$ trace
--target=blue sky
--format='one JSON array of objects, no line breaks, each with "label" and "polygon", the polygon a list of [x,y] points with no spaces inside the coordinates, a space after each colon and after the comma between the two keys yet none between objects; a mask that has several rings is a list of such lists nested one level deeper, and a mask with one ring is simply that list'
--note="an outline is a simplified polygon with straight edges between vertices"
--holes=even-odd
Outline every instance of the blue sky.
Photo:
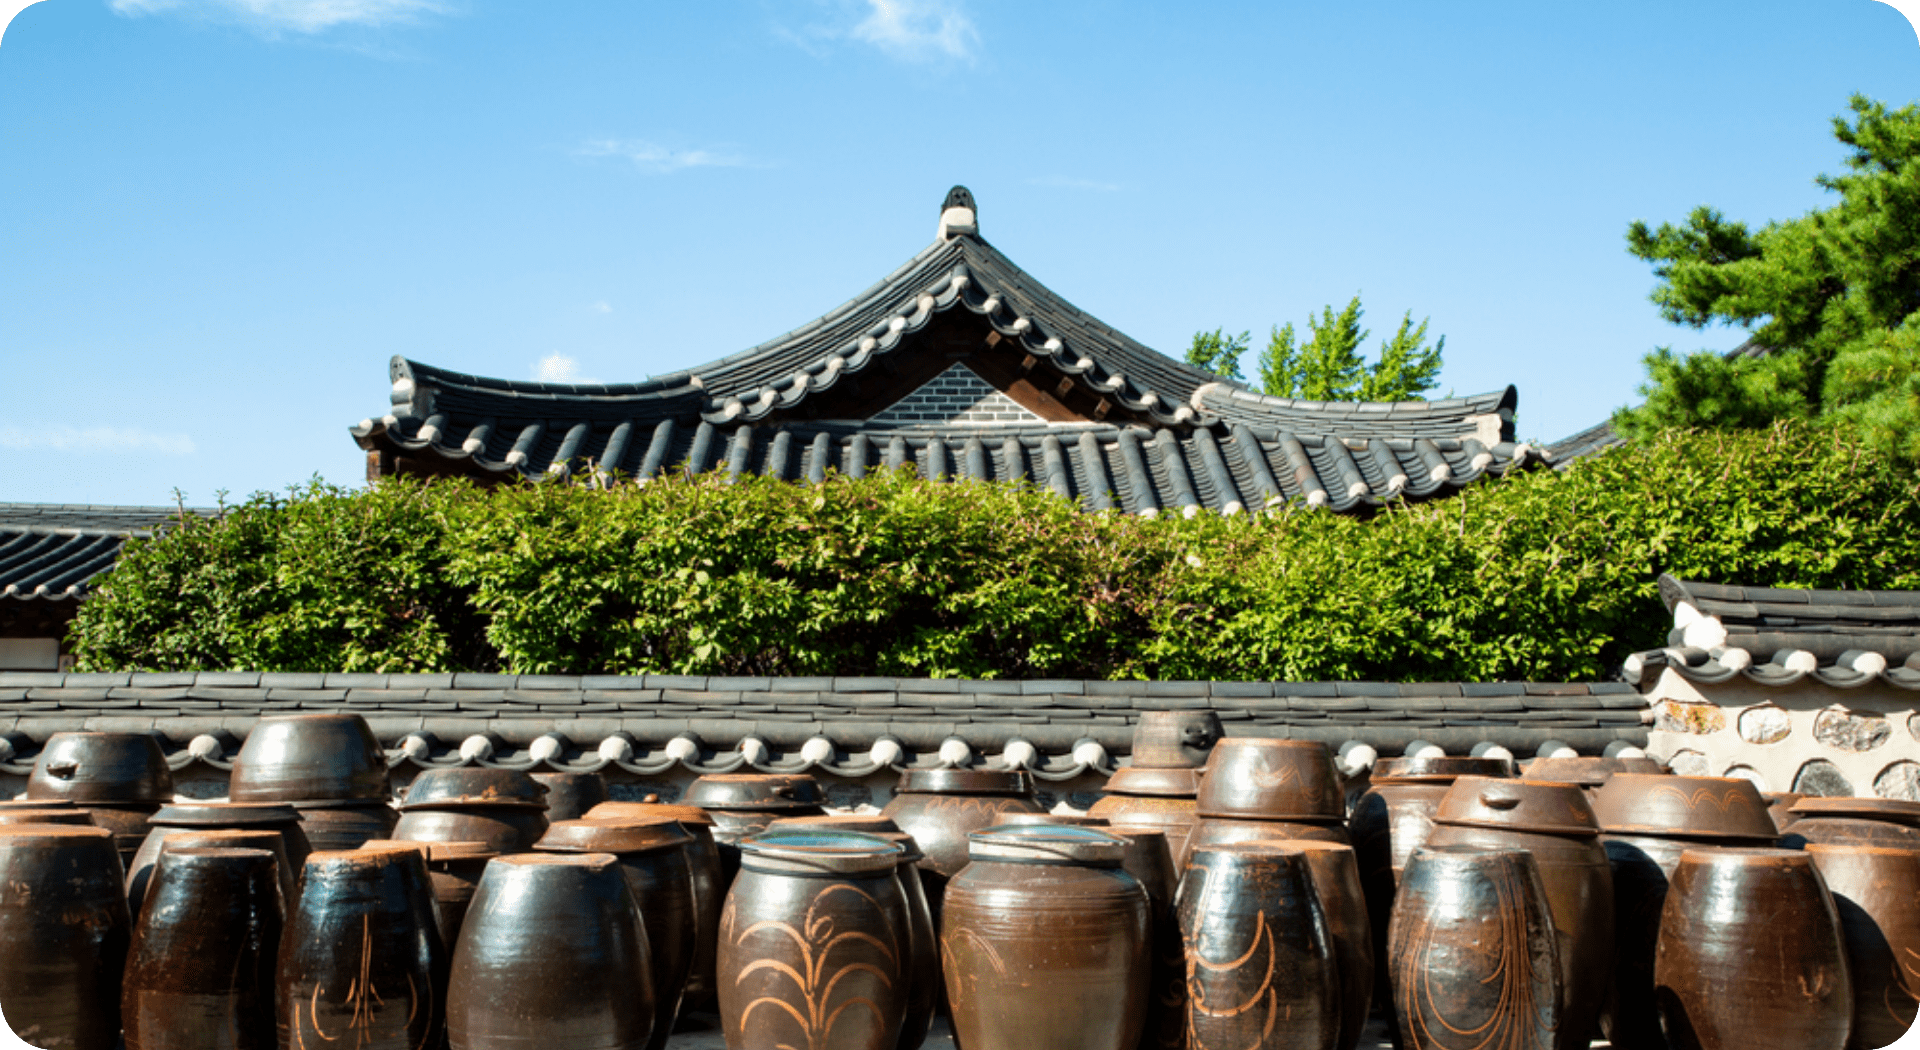
[{"label": "blue sky", "polygon": [[1408,308],[1447,337],[1443,393],[1519,387],[1521,436],[1554,440],[1631,401],[1650,347],[1729,348],[1744,333],[1667,327],[1646,300],[1653,278],[1622,246],[1631,219],[1676,220],[1702,202],[1756,224],[1823,205],[1812,176],[1842,166],[1828,123],[1856,90],[1899,106],[1920,97],[1920,43],[1900,12],[1874,0],[1559,3],[1303,2],[1147,4],[1069,0],[712,0],[708,3],[455,0],[44,0],[15,18],[0,49],[0,500],[106,503],[202,503],[322,477],[352,485],[365,467],[345,428],[384,409],[391,354],[489,376],[634,380],[726,355],[797,326],[857,293],[929,242],[945,190],[964,182],[979,199],[982,234],[1060,293],[1150,345],[1177,356],[1196,329],[1266,330],[1362,292],[1375,346]]}]

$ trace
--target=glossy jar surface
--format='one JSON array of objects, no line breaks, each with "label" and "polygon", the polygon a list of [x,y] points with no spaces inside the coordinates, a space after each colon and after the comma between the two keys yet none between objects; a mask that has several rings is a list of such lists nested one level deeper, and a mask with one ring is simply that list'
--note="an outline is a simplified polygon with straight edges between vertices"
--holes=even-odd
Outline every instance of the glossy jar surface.
[{"label": "glossy jar surface", "polygon": [[1220,741],[1213,750],[1197,794],[1198,812],[1204,817],[1314,822],[1319,821],[1345,822],[1346,816],[1345,793],[1330,750],[1322,743],[1298,740],[1233,737]]},{"label": "glossy jar surface", "polygon": [[83,732],[52,733],[42,748],[27,779],[28,800],[67,800],[84,805],[97,802],[163,804],[173,800],[174,783],[158,739],[149,733]]},{"label": "glossy jar surface", "polygon": [[0,904],[0,997],[8,1027],[33,1045],[61,1050],[113,1050],[119,1039],[121,987],[130,931],[120,860],[106,829],[67,825],[14,824],[0,827]]},{"label": "glossy jar surface", "polygon": [[668,817],[680,824],[694,838],[687,848],[693,881],[697,921],[695,947],[684,1000],[689,1007],[713,1006],[717,994],[714,977],[717,954],[717,932],[719,916],[729,881],[714,834],[714,823],[711,815],[698,807],[655,803],[606,802],[588,811],[588,819],[631,815]]},{"label": "glossy jar surface", "polygon": [[1853,994],[1853,1016],[1848,1044],[1849,1050],[1875,1050],[1892,1044],[1912,1028],[1920,1009],[1920,852],[1869,847],[1810,844],[1805,849],[1831,893],[1841,925]]},{"label": "glossy jar surface", "polygon": [[123,985],[122,1020],[127,1050],[274,1050],[274,986],[276,959],[284,918],[277,857],[266,850],[224,847],[168,848],[155,868],[150,901],[133,930]]},{"label": "glossy jar surface", "polygon": [[127,871],[126,888],[130,916],[137,917],[145,896],[152,869],[168,835],[183,831],[246,830],[271,832],[279,836],[290,868],[297,873],[301,871],[311,850],[296,811],[284,804],[211,803],[189,803],[165,806],[151,818],[151,829],[137,850]]},{"label": "glossy jar surface", "polygon": [[359,848],[369,841],[390,838],[401,814],[386,802],[361,802],[357,803],[295,803],[305,835],[313,849],[335,851]]},{"label": "glossy jar surface", "polygon": [[546,831],[549,823],[543,810],[527,806],[464,805],[458,806],[404,809],[388,836],[398,840],[436,842],[482,842],[490,849],[503,855],[528,852]]},{"label": "glossy jar surface", "polygon": [[386,801],[392,796],[385,753],[365,719],[357,714],[318,713],[263,717],[256,722],[234,760],[229,782],[229,798],[236,802],[290,802],[332,800]]},{"label": "glossy jar surface", "polygon": [[1363,1035],[1376,982],[1376,957],[1384,955],[1384,951],[1376,952],[1374,934],[1353,848],[1341,844],[1315,841],[1283,840],[1265,844],[1300,851],[1306,860],[1315,893],[1327,922],[1339,969],[1341,989],[1340,1024],[1337,1045],[1341,1050],[1354,1050]]}]

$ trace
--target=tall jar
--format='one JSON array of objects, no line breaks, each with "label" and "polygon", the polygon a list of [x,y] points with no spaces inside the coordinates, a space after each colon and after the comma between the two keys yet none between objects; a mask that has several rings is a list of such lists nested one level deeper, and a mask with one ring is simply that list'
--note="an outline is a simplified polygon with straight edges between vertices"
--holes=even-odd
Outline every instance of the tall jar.
[{"label": "tall jar", "polygon": [[635,816],[667,818],[676,822],[693,837],[687,848],[693,883],[696,914],[695,947],[683,1000],[689,1008],[710,1008],[718,1002],[714,976],[717,953],[717,931],[720,912],[728,884],[727,877],[715,839],[713,818],[704,810],[695,806],[654,803],[604,802],[589,810],[586,819]]},{"label": "tall jar", "polygon": [[1853,1014],[1848,1050],[1873,1050],[1893,1044],[1912,1028],[1920,1009],[1920,852],[1865,846],[1810,844],[1805,848],[1831,894],[1839,916],[1853,992]]},{"label": "tall jar", "polygon": [[156,866],[152,886],[152,905],[135,925],[124,979],[122,1013],[127,1050],[274,1050],[274,986],[276,957],[284,919],[279,883],[279,859],[266,850],[242,848],[168,848]]},{"label": "tall jar", "polygon": [[1034,825],[976,832],[970,835],[970,863],[949,883],[940,929],[944,974],[956,1043],[970,1050],[1134,1050],[1141,1037],[1149,988],[1151,909],[1145,888],[1122,868],[1128,846],[1121,839],[1091,827]]},{"label": "tall jar", "polygon": [[900,847],[876,836],[850,831],[794,829],[741,840],[742,869],[726,899],[721,921],[718,967],[721,1015],[728,1047],[830,1047],[836,1050],[896,1050],[906,1012],[912,948],[908,908],[896,876]]},{"label": "tall jar", "polygon": [[712,836],[719,853],[723,874],[722,896],[740,868],[739,843],[741,839],[764,830],[773,821],[782,817],[824,814],[825,797],[816,779],[807,775],[773,774],[711,774],[698,777],[689,786],[680,803],[705,810],[712,822]]},{"label": "tall jar", "polygon": [[401,816],[389,835],[394,840],[439,842],[476,841],[501,854],[528,852],[548,827],[544,787],[524,772],[506,769],[453,767],[427,770],[413,779],[399,808]]},{"label": "tall jar", "polygon": [[311,850],[298,813],[290,805],[269,803],[209,803],[169,804],[152,815],[150,832],[135,854],[127,870],[126,887],[130,916],[137,918],[141,910],[151,872],[169,835],[181,831],[246,830],[271,832],[279,836],[290,868],[297,873],[302,869]]},{"label": "tall jar", "polygon": [[64,1050],[113,1050],[120,1036],[121,981],[129,944],[129,923],[120,864],[111,833],[103,828],[67,825],[12,824],[0,826],[0,916],[0,999],[8,1026],[30,1044]]}]

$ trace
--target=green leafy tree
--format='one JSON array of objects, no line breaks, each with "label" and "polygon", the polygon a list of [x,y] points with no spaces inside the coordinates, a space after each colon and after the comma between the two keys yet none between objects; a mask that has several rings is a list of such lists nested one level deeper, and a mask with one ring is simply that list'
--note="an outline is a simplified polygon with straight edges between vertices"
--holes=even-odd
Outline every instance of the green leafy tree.
[{"label": "green leafy tree", "polygon": [[1442,362],[1444,335],[1432,347],[1426,346],[1428,319],[1415,326],[1408,311],[1395,334],[1382,344],[1379,359],[1368,364],[1360,350],[1370,332],[1360,327],[1364,311],[1358,294],[1339,313],[1329,306],[1306,322],[1312,337],[1301,344],[1291,323],[1273,328],[1258,363],[1261,388],[1267,395],[1330,401],[1417,399],[1436,386]]},{"label": "green leafy tree", "polygon": [[1244,331],[1238,335],[1227,335],[1222,327],[1209,332],[1196,332],[1185,356],[1185,362],[1226,379],[1239,381],[1244,378],[1239,360],[1250,345],[1250,332]]},{"label": "green leafy tree", "polygon": [[1750,353],[1679,355],[1663,347],[1646,356],[1645,404],[1616,412],[1614,425],[1634,438],[1673,427],[1751,428],[1779,419],[1828,417],[1861,430],[1875,446],[1909,463],[1920,461],[1920,286],[1920,105],[1893,111],[1858,94],[1849,101],[1853,119],[1834,118],[1834,135],[1848,150],[1845,173],[1815,179],[1839,199],[1829,207],[1752,230],[1709,207],[1697,208],[1683,224],[1632,222],[1627,232],[1629,253],[1652,264],[1658,284],[1651,297],[1667,321],[1696,328],[1725,323],[1751,329]]}]

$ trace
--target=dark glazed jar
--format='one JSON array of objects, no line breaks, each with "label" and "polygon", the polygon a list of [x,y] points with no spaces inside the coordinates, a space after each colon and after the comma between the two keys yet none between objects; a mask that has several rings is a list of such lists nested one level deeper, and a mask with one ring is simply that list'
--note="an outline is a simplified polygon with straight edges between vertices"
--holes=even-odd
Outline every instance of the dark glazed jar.
[{"label": "dark glazed jar", "polygon": [[546,772],[530,774],[533,779],[547,788],[547,816],[550,822],[582,818],[594,807],[609,800],[608,785],[601,773]]},{"label": "dark glazed jar", "polygon": [[399,818],[398,812],[387,802],[306,802],[293,804],[300,817],[304,832],[314,850],[340,851],[361,848],[367,841],[384,839],[390,836]]},{"label": "dark glazed jar", "polygon": [[1343,823],[1328,821],[1318,822],[1265,820],[1207,817],[1201,820],[1189,839],[1189,861],[1192,852],[1203,846],[1220,846],[1243,842],[1288,839],[1309,840],[1351,845],[1350,833]]},{"label": "dark glazed jar", "polygon": [[1557,1045],[1563,1050],[1584,1050],[1591,1042],[1613,973],[1615,932],[1611,870],[1605,849],[1598,840],[1598,824],[1586,794],[1578,785],[1463,776],[1450,788],[1436,812],[1429,845],[1525,850],[1532,855],[1554,922],[1565,997]]},{"label": "dark glazed jar", "polygon": [[1551,1050],[1561,1027],[1562,982],[1557,939],[1544,889],[1532,857],[1521,849],[1427,847],[1416,851],[1405,867],[1390,923],[1386,964],[1403,1046],[1409,1050],[1471,1050],[1494,1047],[1506,1050]]},{"label": "dark glazed jar", "polygon": [[1197,769],[1205,766],[1212,750],[1224,735],[1220,720],[1213,711],[1155,711],[1143,713],[1136,725],[1132,741],[1132,766],[1139,768]]},{"label": "dark glazed jar", "polygon": [[728,894],[722,914],[718,965],[721,1016],[728,1047],[806,1047],[821,1050],[896,1050],[906,1011],[912,949],[908,908],[897,877],[900,847],[878,836],[848,831],[794,829],[742,840],[742,871]]},{"label": "dark glazed jar", "polygon": [[425,858],[432,886],[437,923],[443,945],[450,956],[479,881],[488,863],[499,855],[482,842],[418,842],[403,840],[368,840],[362,848],[377,848],[395,846],[416,848]]},{"label": "dark glazed jar", "polygon": [[1805,797],[1789,806],[1789,814],[1795,819],[1783,845],[1796,847],[1811,843],[1843,845],[1866,845],[1897,849],[1920,850],[1920,802],[1873,798],[1827,797]]},{"label": "dark glazed jar", "polygon": [[1263,844],[1299,851],[1306,860],[1312,879],[1312,885],[1328,925],[1340,975],[1340,1025],[1337,1046],[1340,1050],[1354,1050],[1362,1036],[1369,1013],[1369,1006],[1375,985],[1376,957],[1367,901],[1363,893],[1353,848],[1338,844],[1314,841],[1282,840]]},{"label": "dark glazed jar", "polygon": [[940,929],[944,975],[956,1044],[971,1050],[1133,1050],[1141,1040],[1148,992],[1151,908],[1145,888],[1122,868],[1127,843],[1095,828],[1040,825],[976,832],[970,836],[971,861],[949,884]]},{"label": "dark glazed jar", "polygon": [[130,916],[138,917],[152,870],[167,836],[178,831],[246,830],[268,831],[280,836],[289,865],[296,873],[302,869],[311,850],[297,813],[292,807],[280,804],[214,803],[189,803],[165,806],[152,816],[150,832],[139,847],[127,871],[126,890]]},{"label": "dark glazed jar", "polygon": [[149,733],[63,732],[49,736],[28,778],[27,798],[34,801],[70,801],[90,811],[94,824],[112,831],[123,865],[129,865],[147,834],[149,816],[174,797],[172,776],[157,738]]},{"label": "dark glazed jar", "polygon": [[1121,868],[1134,877],[1148,894],[1152,928],[1149,946],[1149,989],[1140,1045],[1143,1050],[1185,1050],[1186,957],[1175,906],[1179,877],[1173,861],[1173,849],[1164,830],[1152,825],[1109,825],[1102,830],[1128,843]]},{"label": "dark glazed jar", "polygon": [[1797,1050],[1840,1050],[1847,1042],[1853,1002],[1838,914],[1808,854],[1795,850],[1695,847],[1681,854],[1664,906],[1655,967],[1655,996],[1669,1041],[1678,1050],[1750,1050],[1775,1047]]},{"label": "dark glazed jar", "polygon": [[637,816],[642,818],[663,817],[676,821],[694,838],[687,848],[693,881],[697,921],[694,953],[683,1001],[689,1008],[715,1005],[717,993],[714,981],[719,913],[729,884],[713,834],[713,819],[706,811],[694,806],[651,803],[606,802],[596,806],[588,812],[588,819]]},{"label": "dark glazed jar", "polygon": [[[283,909],[298,899],[298,874],[286,852],[284,839],[279,833],[271,830],[215,829],[211,830],[177,830],[166,833],[161,841],[161,855],[184,850],[214,849],[266,851],[274,858]],[[157,864],[148,874],[146,892],[152,893],[152,872],[157,870]],[[144,908],[134,908],[130,901],[130,912],[137,917]]]},{"label": "dark glazed jar", "polygon": [[968,864],[968,834],[995,825],[1004,814],[1043,812],[1035,799],[1031,775],[1021,770],[911,769],[903,771],[895,795],[881,812],[915,840],[926,857],[919,866],[937,927],[947,882]]},{"label": "dark glazed jar", "polygon": [[713,823],[712,835],[721,859],[724,885],[730,885],[740,868],[739,840],[765,830],[773,821],[782,817],[824,814],[824,794],[812,776],[777,774],[712,774],[694,779],[681,801],[683,805],[696,806],[707,812]]},{"label": "dark glazed jar", "polygon": [[1737,778],[1620,774],[1609,779],[1589,796],[1602,828],[1601,842],[1611,867],[1615,922],[1615,957],[1613,981],[1602,1022],[1611,1042],[1621,1046],[1661,1050],[1667,1046],[1654,1001],[1654,962],[1662,911],[1671,876],[1683,852],[1691,845],[1772,846],[1774,825],[1767,806],[1752,782]]},{"label": "dark glazed jar", "polygon": [[386,756],[365,719],[356,714],[306,714],[263,717],[253,726],[232,765],[228,795],[233,802],[286,803],[321,801],[386,801],[392,797]]},{"label": "dark glazed jar", "polygon": [[472,902],[455,952],[447,1003],[447,1035],[451,1050],[530,1050],[543,1047],[584,1047],[596,1050],[644,1050],[654,1031],[655,1015],[646,931],[620,863],[611,854],[535,854],[502,857],[489,864]]},{"label": "dark glazed jar", "polygon": [[346,1039],[362,1050],[421,1050],[436,1033],[445,1000],[447,956],[436,922],[430,878],[422,855],[414,846],[392,846],[312,853],[306,861],[299,900],[289,911],[278,957],[275,1004],[279,1047],[315,1048]]},{"label": "dark glazed jar", "polygon": [[32,1045],[60,1050],[113,1050],[120,1037],[121,982],[128,948],[129,924],[120,864],[110,831],[100,828],[65,825],[14,824],[0,827],[0,914],[0,1000],[8,1027]]},{"label": "dark glazed jar", "polygon": [[1762,792],[1762,798],[1767,802],[1769,815],[1777,828],[1783,834],[1797,818],[1791,813],[1791,807],[1807,796],[1792,792]]},{"label": "dark glazed jar", "polygon": [[1810,844],[1805,848],[1831,894],[1841,923],[1853,996],[1852,1022],[1847,1047],[1851,1050],[1877,1050],[1898,1041],[1913,1025],[1920,1010],[1920,853],[1871,847]]},{"label": "dark glazed jar", "polygon": [[907,907],[911,946],[906,1008],[897,1050],[916,1050],[925,1042],[940,994],[940,978],[938,949],[930,911],[916,866],[923,857],[916,843],[887,817],[876,815],[830,815],[776,819],[764,835],[775,835],[789,829],[856,831],[882,838],[902,848],[896,872]]},{"label": "dark glazed jar", "polygon": [[0,808],[0,824],[20,824],[24,823],[61,824],[76,826],[96,826],[90,811],[70,806],[63,808],[33,808],[29,806]]},{"label": "dark glazed jar", "polygon": [[276,1044],[274,1017],[274,977],[283,920],[278,858],[264,850],[240,848],[168,848],[155,868],[150,904],[134,928],[124,977],[121,1013],[127,1050],[273,1050]]},{"label": "dark glazed jar", "polygon": [[537,851],[563,853],[604,853],[616,856],[627,879],[647,933],[655,1015],[654,1033],[648,1044],[650,1050],[663,1050],[678,1016],[696,941],[697,911],[687,849],[694,838],[682,825],[668,818],[615,817],[598,820],[556,821],[536,845]]},{"label": "dark glazed jar", "polygon": [[1344,791],[1329,748],[1314,741],[1259,738],[1228,738],[1216,744],[1198,791],[1197,808],[1202,818],[1229,818],[1313,823],[1324,822],[1345,824],[1346,814]]},{"label": "dark glazed jar", "polygon": [[1196,799],[1201,773],[1196,769],[1176,769],[1124,767],[1115,771],[1106,784],[1103,796],[1088,809],[1088,815],[1103,818],[1113,823],[1159,826],[1167,834],[1177,872],[1184,869],[1190,836],[1199,823]]},{"label": "dark glazed jar", "polygon": [[1341,981],[1334,945],[1303,853],[1269,842],[1249,842],[1218,846],[1196,846],[1178,894],[1177,908],[1187,959],[1187,1023],[1190,1042],[1195,1049],[1263,1046],[1334,1047],[1341,1033]]},{"label": "dark glazed jar", "polygon": [[482,842],[501,855],[528,852],[548,828],[544,787],[523,771],[501,769],[455,767],[424,771],[411,783],[399,808],[401,817],[392,827],[390,838],[409,841]]}]

